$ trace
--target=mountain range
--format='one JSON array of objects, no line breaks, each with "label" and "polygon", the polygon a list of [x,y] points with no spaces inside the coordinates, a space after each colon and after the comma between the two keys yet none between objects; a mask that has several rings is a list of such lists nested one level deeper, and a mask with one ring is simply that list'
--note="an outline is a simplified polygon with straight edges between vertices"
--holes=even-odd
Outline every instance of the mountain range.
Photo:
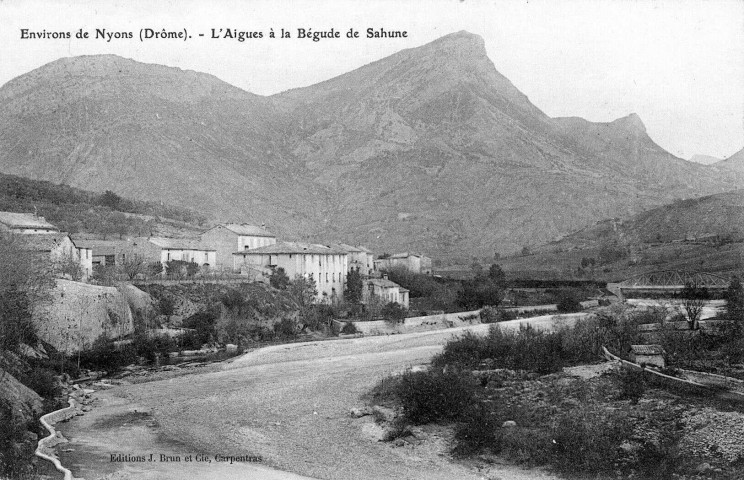
[{"label": "mountain range", "polygon": [[528,100],[488,59],[482,38],[460,31],[417,48],[408,49],[319,84],[266,97],[251,94],[207,74],[142,63],[114,56],[91,56],[60,59],[10,81],[0,89],[0,171],[98,191],[111,190],[124,196],[179,205],[201,211],[215,221],[260,222],[284,238],[362,243],[378,251],[418,250],[432,255],[505,253],[549,241],[604,218],[629,216],[676,200],[734,190],[744,186],[744,160],[732,158],[708,166],[679,159],[658,146],[648,135],[641,119],[635,113],[608,123],[593,123],[580,118],[550,118]]}]

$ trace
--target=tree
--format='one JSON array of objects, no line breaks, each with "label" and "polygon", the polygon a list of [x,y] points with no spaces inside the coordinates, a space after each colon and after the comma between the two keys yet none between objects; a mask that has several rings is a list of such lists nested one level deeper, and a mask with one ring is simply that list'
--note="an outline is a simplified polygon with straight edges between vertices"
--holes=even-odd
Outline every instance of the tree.
[{"label": "tree", "polygon": [[706,302],[709,297],[707,289],[699,287],[696,283],[692,282],[693,283],[686,283],[684,288],[680,293],[680,297],[684,299],[684,307],[686,311],[688,324],[691,330],[697,330],[699,327],[699,320]]},{"label": "tree", "polygon": [[272,273],[269,278],[269,282],[272,287],[281,290],[286,290],[290,284],[290,280],[286,273],[284,268],[279,267],[272,270]]},{"label": "tree", "polygon": [[20,343],[32,344],[36,343],[36,335],[32,320],[32,314],[35,307],[47,299],[49,291],[54,285],[48,258],[46,254],[34,252],[27,250],[21,240],[11,234],[0,233],[0,349],[16,351]]},{"label": "tree", "polygon": [[500,265],[496,264],[492,264],[489,269],[488,276],[491,281],[495,283],[498,287],[502,289],[506,288],[506,276]]},{"label": "tree", "polygon": [[56,275],[67,277],[74,281],[78,281],[82,279],[83,275],[83,270],[79,260],[74,253],[70,253],[62,255],[53,261],[53,270]]},{"label": "tree", "polygon": [[344,299],[351,304],[358,304],[362,301],[363,285],[362,277],[358,268],[350,270],[347,275],[346,286],[344,292]]},{"label": "tree", "polygon": [[112,210],[117,210],[122,199],[116,194],[110,190],[106,190],[101,196],[99,202],[101,205],[109,208]]},{"label": "tree", "polygon": [[288,292],[299,308],[299,321],[302,326],[302,330],[315,325],[317,317],[312,309],[316,302],[318,293],[315,280],[312,275],[306,277],[302,275],[296,275],[294,279],[290,284],[288,288]]},{"label": "tree", "polygon": [[134,280],[138,274],[147,274],[147,264],[144,257],[139,254],[126,256],[119,266],[120,271],[130,280]]},{"label": "tree", "polygon": [[381,308],[380,314],[384,317],[386,321],[393,323],[401,323],[405,319],[406,315],[406,310],[403,306],[396,302],[390,302],[385,305]]},{"label": "tree", "polygon": [[191,261],[193,262],[188,262],[185,264],[185,268],[186,274],[189,278],[193,278],[199,271],[199,265],[195,262]]},{"label": "tree", "polygon": [[726,315],[729,320],[740,323],[744,322],[744,289],[739,278],[734,276],[731,281],[727,290],[725,300],[726,298]]}]

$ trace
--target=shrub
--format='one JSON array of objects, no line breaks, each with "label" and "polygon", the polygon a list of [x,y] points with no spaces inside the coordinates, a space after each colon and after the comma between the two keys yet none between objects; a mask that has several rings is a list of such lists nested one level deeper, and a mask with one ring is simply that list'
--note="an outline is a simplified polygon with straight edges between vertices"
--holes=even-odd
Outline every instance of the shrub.
[{"label": "shrub", "polygon": [[13,405],[9,400],[0,399],[0,434],[0,476],[11,478],[26,478],[33,469],[30,461],[33,457],[34,443],[27,440],[27,431],[28,425],[25,425],[14,411]]},{"label": "shrub", "polygon": [[183,320],[182,324],[184,328],[194,329],[197,337],[196,340],[200,349],[202,344],[209,343],[214,340],[216,331],[215,327],[217,319],[216,313],[209,311],[201,311]]},{"label": "shrub", "polygon": [[383,306],[380,313],[386,321],[393,323],[401,323],[405,319],[406,315],[406,308],[396,302],[390,302]]},{"label": "shrub", "polygon": [[166,295],[164,295],[159,298],[158,306],[161,314],[167,316],[172,316],[175,312],[175,302],[173,298]]},{"label": "shrub", "polygon": [[469,332],[460,337],[447,343],[442,353],[434,357],[432,364],[441,368],[447,365],[456,365],[466,368],[476,368],[484,359],[492,359],[500,368],[504,368],[534,371],[540,373],[550,373],[562,370],[563,362],[562,333],[548,333],[522,325],[517,333],[504,331],[493,325],[485,338]]},{"label": "shrub", "polygon": [[95,341],[91,349],[88,351],[81,352],[80,359],[81,366],[93,370],[103,370],[109,372],[113,372],[124,366],[132,364],[137,362],[137,350],[134,344],[122,345],[118,347],[111,341],[101,336],[99,339]]},{"label": "shrub", "polygon": [[582,309],[581,303],[579,301],[572,292],[566,290],[561,292],[559,300],[557,304],[557,308],[558,312],[563,313],[569,313],[581,311]]},{"label": "shrub", "polygon": [[580,407],[559,416],[551,428],[554,441],[552,464],[560,471],[566,473],[596,473],[612,471],[619,456],[619,445],[630,436],[632,428],[625,415],[589,404]]},{"label": "shrub", "polygon": [[19,377],[19,381],[46,399],[54,399],[62,394],[62,389],[53,371],[46,368],[41,368],[37,367],[30,370]]},{"label": "shrub", "polygon": [[469,407],[463,415],[463,421],[456,426],[453,439],[454,445],[452,451],[455,456],[467,456],[480,453],[485,450],[498,454],[501,450],[501,435],[499,423],[483,404],[476,404]]},{"label": "shrub", "polygon": [[298,332],[296,322],[289,318],[285,317],[275,324],[274,325],[274,332],[278,337],[283,338],[295,338]]},{"label": "shrub", "polygon": [[342,328],[340,332],[343,334],[354,334],[358,333],[358,331],[354,323],[350,322],[346,322]]},{"label": "shrub", "polygon": [[497,308],[490,306],[485,306],[480,310],[481,323],[493,323],[506,321],[516,319],[518,315],[516,311],[510,311],[503,308]]},{"label": "shrub", "polygon": [[448,420],[459,419],[475,401],[476,384],[471,375],[454,370],[444,372],[437,369],[423,372],[414,372],[408,371],[403,374],[400,381],[396,386],[396,394],[402,405],[405,419],[414,424],[423,424],[443,419]]},{"label": "shrub", "polygon": [[636,404],[644,394],[646,386],[643,372],[622,368],[618,374],[618,378],[620,389],[620,399],[627,399]]}]

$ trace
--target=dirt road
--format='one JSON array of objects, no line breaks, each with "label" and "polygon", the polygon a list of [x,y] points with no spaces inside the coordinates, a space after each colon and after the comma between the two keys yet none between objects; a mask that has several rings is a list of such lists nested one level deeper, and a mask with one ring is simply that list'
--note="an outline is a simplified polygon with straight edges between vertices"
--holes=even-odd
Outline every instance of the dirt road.
[{"label": "dirt road", "polygon": [[[63,462],[78,477],[92,479],[113,473],[112,478],[246,478],[255,479],[302,478],[286,472],[322,479],[474,479],[483,477],[460,465],[452,463],[438,451],[427,448],[399,448],[377,441],[368,434],[370,419],[352,419],[348,409],[361,404],[360,397],[383,377],[412,365],[427,363],[451,336],[467,330],[485,333],[488,325],[470,327],[397,335],[273,346],[252,352],[209,372],[121,387],[96,393],[99,403],[94,410],[62,427],[62,431],[72,442],[59,448]],[[555,478],[545,473],[504,466],[500,477],[513,479]],[[217,462],[215,456],[260,457],[260,462]],[[111,454],[144,456],[144,461],[112,461]],[[530,320],[537,327],[550,328],[553,317],[547,316]],[[503,328],[516,328],[523,320],[502,323]],[[162,463],[160,454],[179,459]],[[572,322],[578,315],[571,315],[565,321]]]}]

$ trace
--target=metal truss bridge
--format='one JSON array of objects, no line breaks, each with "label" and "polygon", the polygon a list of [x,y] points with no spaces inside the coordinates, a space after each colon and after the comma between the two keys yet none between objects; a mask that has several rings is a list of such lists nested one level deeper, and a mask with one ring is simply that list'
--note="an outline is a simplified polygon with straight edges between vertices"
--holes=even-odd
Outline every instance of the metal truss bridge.
[{"label": "metal truss bridge", "polygon": [[686,285],[693,285],[698,288],[704,288],[710,291],[718,291],[727,289],[729,285],[729,279],[719,275],[705,272],[695,272],[675,270],[665,270],[644,273],[627,279],[621,282],[615,283],[608,283],[607,288],[616,295],[622,298],[622,291],[640,291],[663,292],[671,294],[677,293],[683,289]]}]

